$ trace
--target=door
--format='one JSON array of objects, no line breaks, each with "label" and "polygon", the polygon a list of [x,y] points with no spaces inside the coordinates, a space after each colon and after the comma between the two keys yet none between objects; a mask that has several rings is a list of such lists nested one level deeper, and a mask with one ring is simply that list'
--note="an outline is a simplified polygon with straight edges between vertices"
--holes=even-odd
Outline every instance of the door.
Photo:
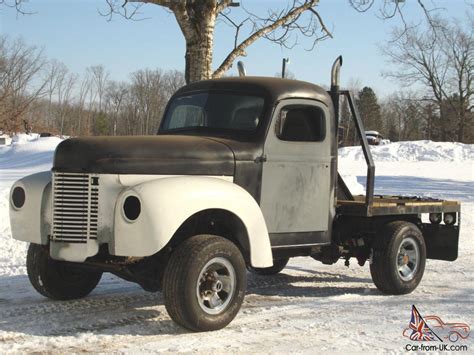
[{"label": "door", "polygon": [[334,191],[331,182],[331,151],[330,146],[332,137],[329,111],[324,104],[309,100],[284,100],[276,108],[264,147],[264,153],[267,159],[263,164],[261,207],[270,233],[278,240],[277,244],[292,244],[277,238],[276,234],[286,235],[295,242],[295,232],[304,236],[304,243],[311,244],[326,239],[329,223],[330,210],[334,208],[332,198]]}]

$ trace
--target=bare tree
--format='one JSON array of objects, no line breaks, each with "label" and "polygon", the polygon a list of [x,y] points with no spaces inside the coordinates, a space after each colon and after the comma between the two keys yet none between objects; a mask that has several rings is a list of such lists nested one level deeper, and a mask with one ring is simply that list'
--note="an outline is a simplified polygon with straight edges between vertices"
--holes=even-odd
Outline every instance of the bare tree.
[{"label": "bare tree", "polygon": [[141,132],[143,134],[155,133],[158,127],[166,103],[166,99],[163,91],[164,85],[164,80],[162,70],[140,70],[131,74],[132,81],[131,88],[132,92],[135,97],[139,112],[139,119],[142,125]]},{"label": "bare tree", "polygon": [[427,119],[425,108],[429,103],[420,98],[419,93],[412,91],[399,91],[387,97],[382,104],[382,108],[385,134],[389,139],[401,141],[408,140],[415,140],[427,137],[427,132],[430,123]]},{"label": "bare tree", "polygon": [[113,123],[112,126],[112,133],[115,137],[117,134],[117,130],[118,122],[120,115],[126,96],[129,91],[129,86],[125,83],[121,82],[109,81],[106,91],[106,110],[110,112],[111,118]]},{"label": "bare tree", "polygon": [[96,95],[93,86],[93,82],[89,70],[86,70],[86,75],[82,79],[79,91],[79,96],[77,102],[77,123],[76,130],[74,130],[75,134],[84,135],[89,135],[91,128],[90,124],[91,118],[91,114],[95,100]]},{"label": "bare tree", "polygon": [[[186,83],[214,77],[220,77],[230,68],[237,57],[245,55],[245,49],[261,38],[266,38],[278,44],[290,47],[297,42],[297,34],[311,38],[313,42],[331,36],[318,13],[314,9],[320,0],[293,0],[290,5],[283,9],[272,9],[264,18],[246,11],[248,18],[247,24],[251,27],[250,33],[241,41],[239,37],[243,23],[238,24],[232,20],[230,16],[231,8],[240,5],[230,0],[206,0],[202,1],[190,0],[177,1],[163,0],[106,0],[109,10],[103,15],[110,16],[118,14],[131,19],[138,17],[142,4],[152,4],[164,7],[173,13],[185,39],[186,45],[185,60],[186,58],[185,75]],[[234,40],[234,46],[215,71],[212,72],[214,35],[217,17],[236,27],[236,34]]]},{"label": "bare tree", "polygon": [[68,69],[65,64],[56,60],[52,60],[47,63],[46,84],[46,89],[48,100],[48,108],[46,114],[45,120],[44,120],[48,127],[51,127],[55,118],[54,116],[53,109],[54,103],[57,98],[56,96],[61,89],[61,87],[66,79],[66,75],[68,74]]},{"label": "bare tree", "polygon": [[25,119],[28,109],[34,104],[36,100],[44,95],[47,81],[42,76],[45,65],[45,61],[41,51],[34,47],[26,45],[22,40],[17,40],[10,42],[4,37],[0,35],[0,127],[6,131],[14,131],[18,129],[21,121]]},{"label": "bare tree", "polygon": [[88,68],[89,73],[91,78],[95,93],[94,97],[98,99],[97,106],[98,111],[101,112],[102,110],[102,104],[106,91],[107,81],[109,77],[109,73],[108,73],[103,65],[95,65],[97,66],[92,66]]},{"label": "bare tree", "polygon": [[180,88],[184,86],[186,82],[185,81],[184,73],[181,71],[176,70],[167,71],[164,75],[165,95],[167,99],[168,99]]},{"label": "bare tree", "polygon": [[458,22],[454,23],[445,33],[445,43],[443,50],[450,65],[447,75],[447,89],[442,93],[446,96],[447,91],[452,93],[451,99],[445,97],[456,114],[458,123],[457,136],[458,141],[464,141],[466,126],[471,124],[472,115],[474,104],[474,35],[472,30],[474,27],[474,21],[469,17],[468,26],[468,30],[464,30]]},{"label": "bare tree", "polygon": [[73,97],[73,91],[77,80],[77,76],[71,73],[67,73],[62,81],[58,87],[57,96],[57,118],[60,123],[59,126],[59,131],[62,136],[65,130],[65,123],[68,117],[71,110],[71,106]]},{"label": "bare tree", "polygon": [[[232,9],[241,4],[232,0],[105,0],[106,10],[100,14],[109,18],[117,14],[129,19],[140,19],[142,6],[149,4],[163,7],[173,13],[184,37],[186,45],[185,60],[185,79],[187,83],[200,80],[221,77],[231,66],[238,57],[246,55],[246,49],[258,40],[264,38],[284,47],[291,48],[299,43],[299,38],[308,37],[310,44],[309,49],[313,49],[317,42],[332,36],[316,8],[321,0],[290,0],[288,5],[282,9],[274,5],[269,8],[268,13],[262,16],[251,12],[242,7],[246,17],[243,21],[232,20]],[[235,33],[232,49],[214,71],[212,70],[215,27],[218,19],[234,27]],[[403,10],[404,0],[384,0],[379,7],[381,17],[388,18],[400,16],[404,23]],[[373,6],[376,0],[349,0],[350,5],[358,11],[365,12]],[[0,0],[0,4],[16,7],[18,12],[25,13],[22,6],[26,0]],[[431,25],[431,14],[435,9],[426,7],[423,0],[416,0]],[[248,30],[247,34],[240,39],[244,26]]]},{"label": "bare tree", "polygon": [[[180,1],[164,0],[106,0],[108,10],[102,14],[110,18],[116,13],[130,19],[135,19],[140,16],[142,4],[152,4],[164,7],[174,14],[186,42],[185,64],[185,78],[187,83],[205,79],[221,77],[232,65],[237,58],[246,55],[246,49],[259,39],[263,38],[290,49],[299,43],[300,38],[308,37],[310,43],[309,50],[313,49],[317,42],[333,36],[316,9],[321,0],[292,0],[286,7],[282,8],[272,5],[264,16],[255,14],[242,7],[247,17],[242,21],[232,20],[232,9],[240,4],[231,0],[184,0]],[[221,63],[212,72],[214,34],[217,18],[235,28],[233,47]],[[381,17],[390,18],[398,15],[405,21],[403,15],[403,0],[384,0],[379,8]],[[374,4],[374,0],[349,0],[350,5],[358,11],[364,12]],[[417,0],[427,19],[431,23],[431,14],[435,9],[426,7],[422,0]],[[240,36],[247,27],[251,27],[249,32],[241,41]]]},{"label": "bare tree", "polygon": [[[433,20],[438,25],[434,31],[432,27],[423,30],[419,28],[411,28],[407,30],[403,28],[396,30],[393,35],[394,40],[383,48],[383,52],[394,64],[398,66],[399,70],[386,73],[384,74],[395,79],[407,86],[417,83],[425,87],[428,92],[426,99],[430,99],[437,104],[441,120],[441,140],[452,139],[464,141],[465,127],[472,111],[474,63],[474,47],[472,27],[465,29],[460,22],[454,20],[450,22],[438,18]],[[452,127],[457,127],[455,138],[449,134]],[[454,122],[448,111],[452,111],[456,113]]]}]

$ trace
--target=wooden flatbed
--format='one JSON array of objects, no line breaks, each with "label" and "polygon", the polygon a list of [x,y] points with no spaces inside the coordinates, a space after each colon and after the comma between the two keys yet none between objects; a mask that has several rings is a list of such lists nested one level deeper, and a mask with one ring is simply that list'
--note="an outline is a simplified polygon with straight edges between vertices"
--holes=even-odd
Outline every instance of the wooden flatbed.
[{"label": "wooden flatbed", "polygon": [[431,213],[460,212],[461,207],[459,202],[455,201],[449,201],[429,198],[394,196],[385,196],[375,195],[371,204],[367,206],[365,196],[354,196],[352,200],[337,200],[337,210],[338,214],[346,215],[371,217],[371,216],[394,215],[403,215],[410,214]]}]

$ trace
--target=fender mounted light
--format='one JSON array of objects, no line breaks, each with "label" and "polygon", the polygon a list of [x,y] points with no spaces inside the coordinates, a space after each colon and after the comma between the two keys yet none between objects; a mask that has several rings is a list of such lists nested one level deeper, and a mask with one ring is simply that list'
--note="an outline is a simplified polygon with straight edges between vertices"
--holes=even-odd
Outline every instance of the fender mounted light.
[{"label": "fender mounted light", "polygon": [[141,203],[138,197],[131,195],[127,197],[126,196],[123,206],[123,213],[126,218],[130,221],[135,221],[139,216],[141,212]]},{"label": "fender mounted light", "polygon": [[11,200],[13,205],[16,209],[19,209],[23,207],[26,200],[26,195],[25,191],[22,187],[18,186],[14,188],[11,196]]}]

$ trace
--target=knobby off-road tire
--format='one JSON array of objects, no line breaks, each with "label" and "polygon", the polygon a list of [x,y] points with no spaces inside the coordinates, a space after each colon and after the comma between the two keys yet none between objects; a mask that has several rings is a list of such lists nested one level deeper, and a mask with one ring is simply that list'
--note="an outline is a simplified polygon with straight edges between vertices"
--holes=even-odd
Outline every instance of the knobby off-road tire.
[{"label": "knobby off-road tire", "polygon": [[273,265],[272,267],[262,268],[255,268],[251,266],[248,266],[247,269],[251,272],[255,274],[262,275],[273,275],[277,274],[283,270],[289,262],[289,258],[282,258],[278,259],[274,259],[273,261]]},{"label": "knobby off-road tire", "polygon": [[163,282],[163,293],[165,306],[171,318],[181,326],[194,331],[208,331],[222,329],[233,320],[239,311],[245,295],[246,287],[246,271],[245,262],[240,251],[235,244],[221,237],[209,235],[198,235],[184,241],[172,254],[165,270]]},{"label": "knobby off-road tire", "polygon": [[383,227],[380,234],[374,242],[370,266],[370,270],[373,281],[377,288],[384,293],[394,295],[407,294],[413,291],[417,287],[421,280],[424,272],[426,260],[426,248],[423,236],[418,227],[412,223],[401,221],[389,222],[385,227]]},{"label": "knobby off-road tire", "polygon": [[40,245],[34,244],[30,244],[27,255],[27,273],[32,286],[42,295],[51,299],[58,300],[69,300],[82,298],[89,294],[98,284],[102,276],[102,272],[93,270],[88,270],[63,262],[54,260],[50,258],[46,250]]}]

